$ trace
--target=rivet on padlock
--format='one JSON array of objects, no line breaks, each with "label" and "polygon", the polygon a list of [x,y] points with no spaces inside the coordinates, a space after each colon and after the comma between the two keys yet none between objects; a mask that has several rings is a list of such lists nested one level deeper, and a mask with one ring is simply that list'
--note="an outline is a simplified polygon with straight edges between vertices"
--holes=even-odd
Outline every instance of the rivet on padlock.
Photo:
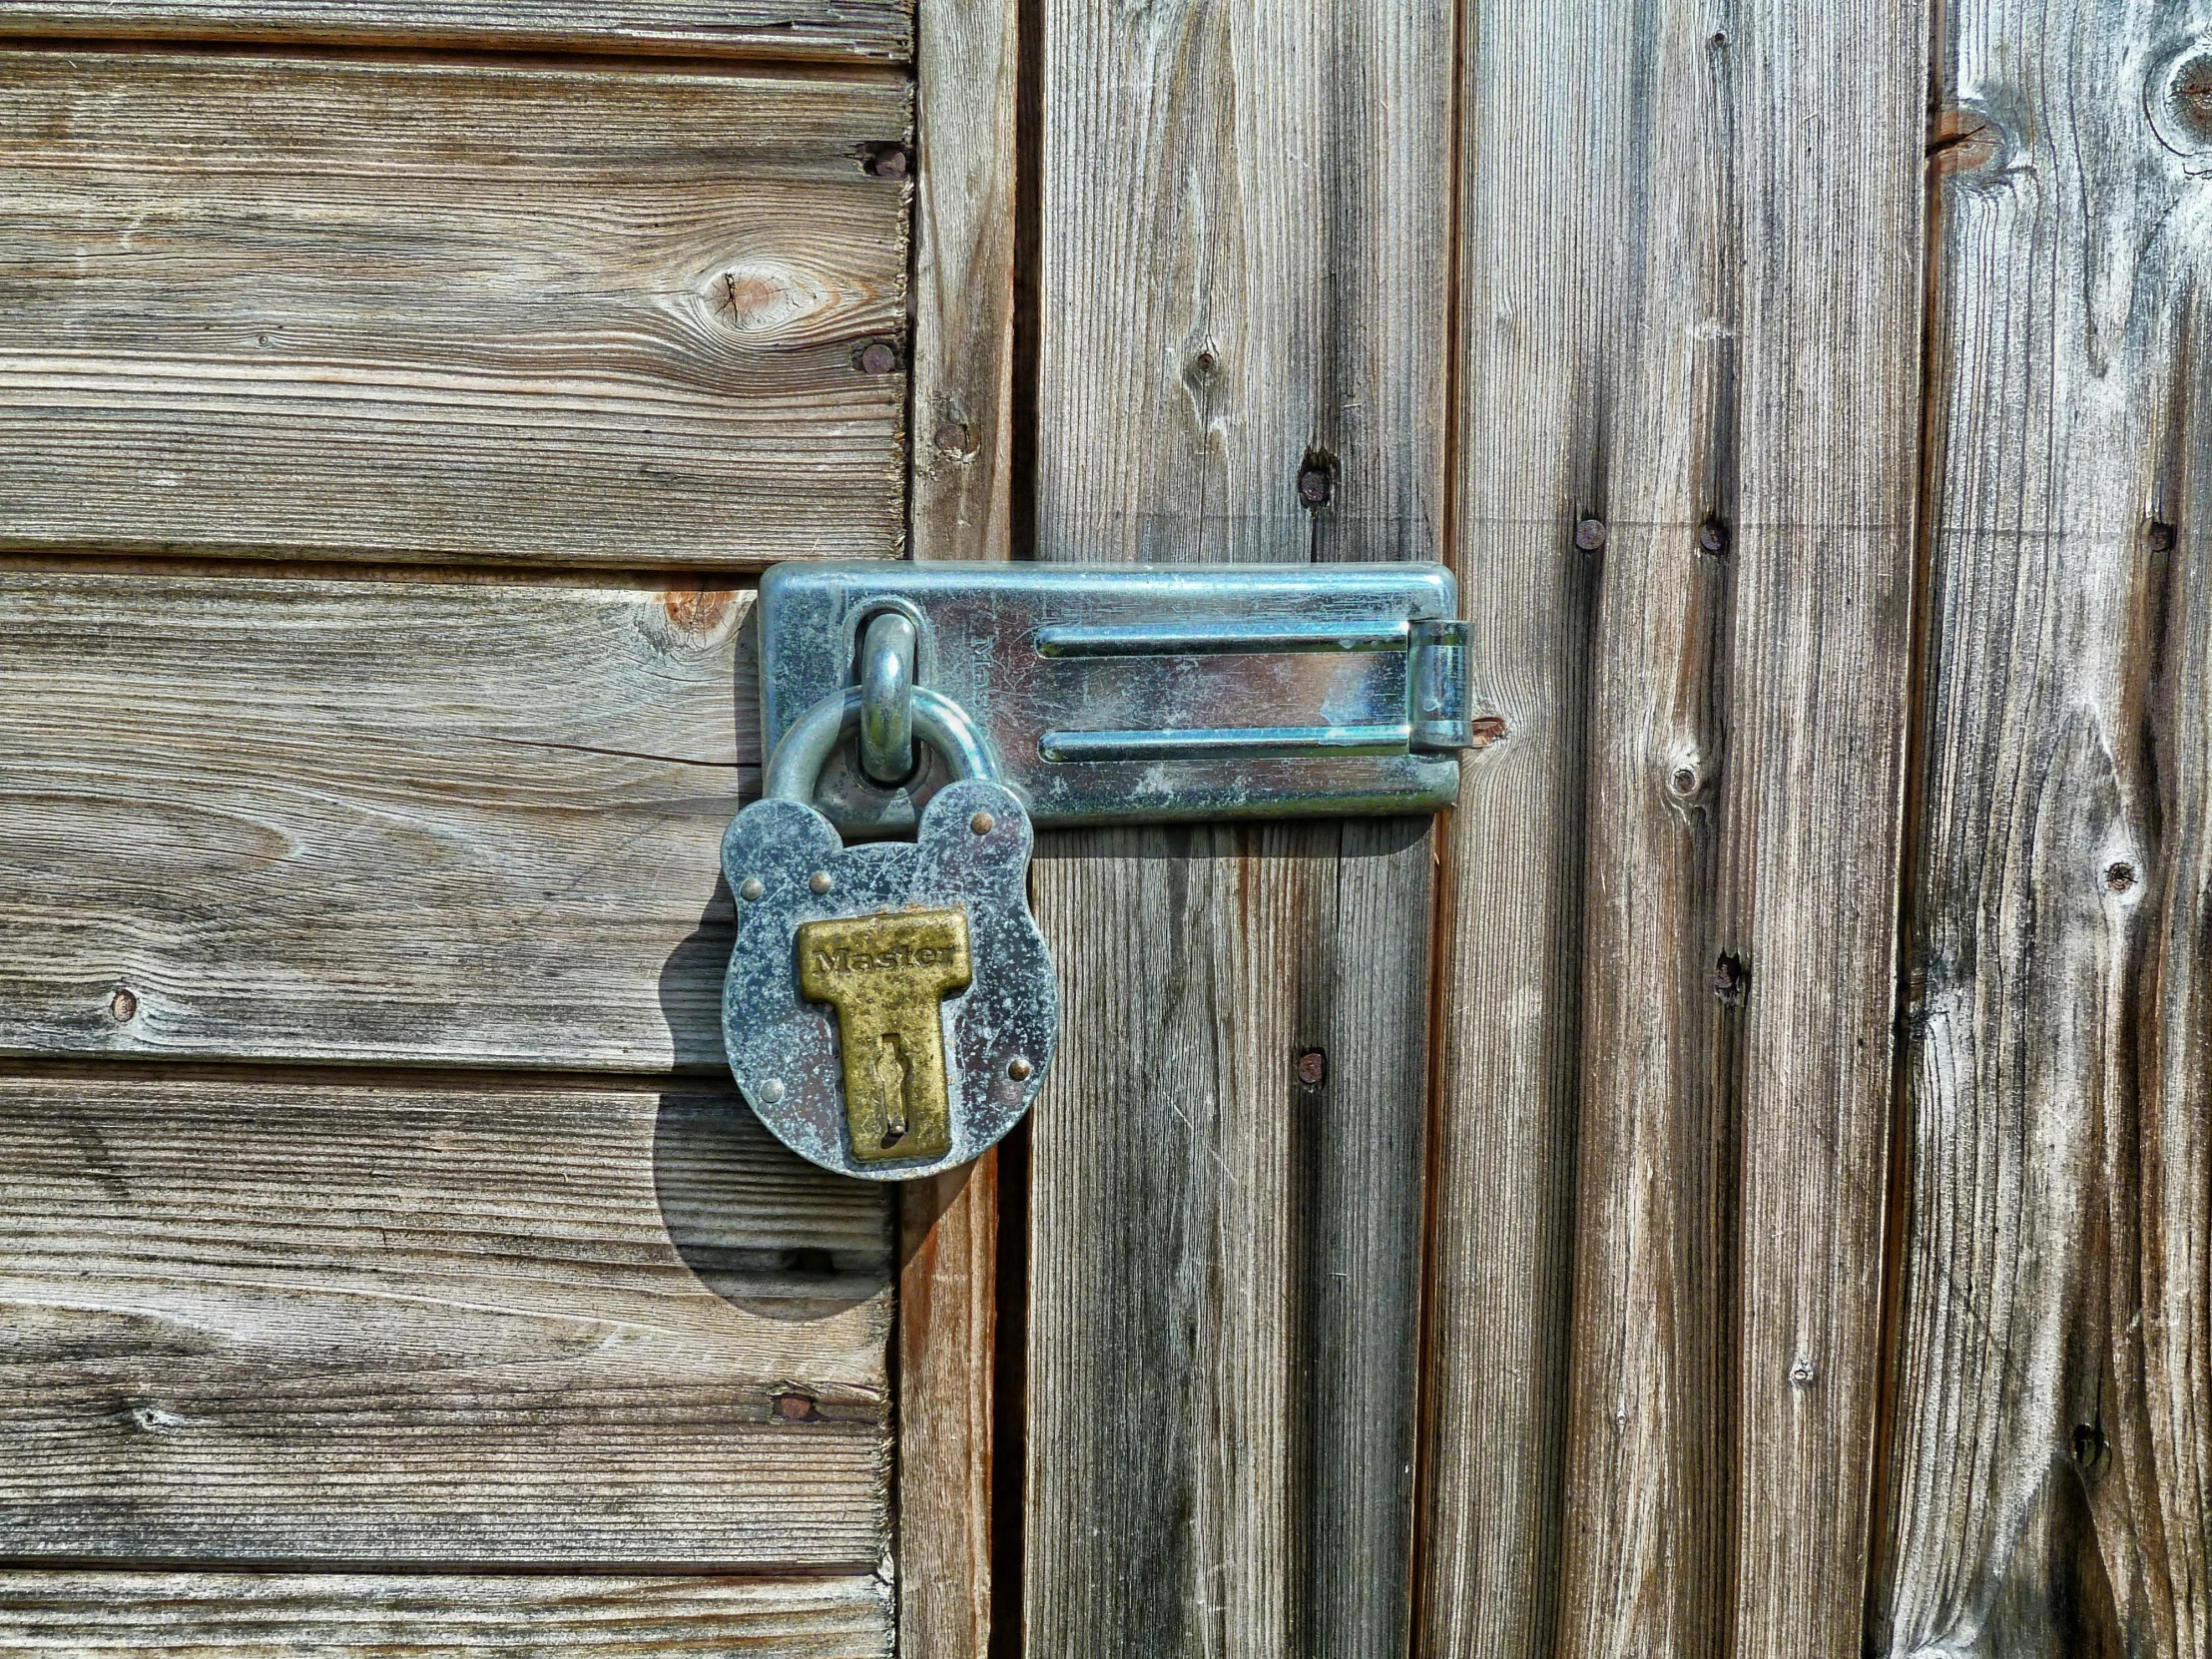
[{"label": "rivet on padlock", "polygon": [[724,1001],[724,1038],[735,1078],[759,1117],[789,1147],[826,1168],[874,1179],[910,1179],[973,1160],[1017,1123],[1041,1086],[1057,1040],[1058,996],[1048,949],[1028,909],[1025,882],[1033,835],[1021,802],[1000,784],[987,743],[958,705],[922,687],[901,689],[913,736],[939,750],[956,776],[922,811],[916,840],[845,846],[829,820],[809,804],[824,762],[862,722],[863,692],[853,687],[817,705],[792,726],[770,761],[763,800],[741,812],[724,838],[723,867],[741,904]]}]

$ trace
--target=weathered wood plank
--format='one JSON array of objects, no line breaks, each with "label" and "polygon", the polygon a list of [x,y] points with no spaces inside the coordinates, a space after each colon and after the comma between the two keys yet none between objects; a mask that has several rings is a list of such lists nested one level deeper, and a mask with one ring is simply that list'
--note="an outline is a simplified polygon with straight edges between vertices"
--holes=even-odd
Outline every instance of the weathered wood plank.
[{"label": "weathered wood plank", "polygon": [[710,54],[735,53],[833,59],[904,59],[912,46],[912,0],[14,0],[0,15],[0,36],[202,40],[266,40],[271,42],[509,48],[527,47]]},{"label": "weathered wood plank", "polygon": [[580,1659],[716,1659],[737,1650],[757,1659],[882,1659],[889,1651],[889,1597],[874,1576],[792,1579],[687,1577],[503,1577],[21,1571],[0,1573],[0,1643],[10,1655],[105,1659],[421,1659],[475,1654],[576,1656]]},{"label": "weathered wood plank", "polygon": [[[1006,559],[1011,551],[1017,51],[1015,0],[933,0],[917,15],[917,121],[910,540],[915,559]],[[993,1152],[966,1171],[902,1187],[902,1266],[899,1309],[899,1644],[906,1659],[987,1659],[992,1639],[997,1321],[998,1155]]]},{"label": "weathered wood plank", "polygon": [[1939,41],[1939,112],[1932,139],[1936,233],[1931,360],[1931,611],[1920,867],[1913,903],[1912,1141],[1889,1513],[1869,1652],[2022,1656],[2212,1653],[2212,1145],[2204,1134],[2212,1092],[2212,455],[2202,282],[2212,261],[2203,176],[2212,162],[2212,41],[2202,15],[2099,0],[2050,6],[1955,0]]},{"label": "weathered wood plank", "polygon": [[1425,1649],[1434,1653],[1857,1652],[1877,1393],[1898,838],[1908,676],[1919,289],[1918,109],[1927,27],[1913,4],[1547,12],[1475,2],[1466,13],[1459,560],[1478,639],[1473,676],[1493,741],[1473,764],[1453,828],[1445,947]]},{"label": "weathered wood plank", "polygon": [[971,1166],[899,1188],[901,1239],[898,1321],[897,1542],[900,1652],[912,1659],[987,1659],[992,1630],[995,1366],[997,1330],[998,1153],[995,1149]]},{"label": "weathered wood plank", "polygon": [[720,1063],[719,996],[730,939],[730,899],[718,875],[719,836],[758,775],[750,593],[608,582],[360,581],[19,570],[0,574],[1,844],[10,876],[0,887],[0,1047],[20,1053],[93,1052],[652,1069]]},{"label": "weathered wood plank", "polygon": [[919,15],[917,58],[918,191],[914,231],[916,242],[911,534],[916,559],[1005,558],[1010,544],[1014,430],[1012,385],[1015,259],[1016,113],[1018,50],[1016,0],[933,0]]},{"label": "weathered wood plank", "polygon": [[[1450,26],[1447,0],[1316,11],[1277,0],[1251,5],[1185,0],[1130,11],[1095,0],[1048,0],[1044,12],[1041,189],[1038,544],[1057,558],[1188,560],[1435,557],[1441,544]],[[1326,511],[1304,505],[1300,481],[1311,463],[1333,497]]]},{"label": "weathered wood plank", "polygon": [[78,1075],[0,1081],[0,1557],[263,1562],[554,1563],[607,1561],[873,1567],[887,1541],[888,1223],[885,1197],[814,1170],[772,1143],[733,1093],[305,1081],[116,1080]]},{"label": "weathered wood plank", "polygon": [[911,104],[905,87],[883,81],[296,59],[0,53],[0,545],[357,557],[756,566],[798,556],[894,554],[902,538],[901,374],[863,369],[864,342],[893,340],[904,329],[905,188],[868,172],[869,146],[904,143]]},{"label": "weathered wood plank", "polygon": [[[1055,838],[1042,849],[1035,894],[1063,973],[1064,1040],[1031,1143],[1026,1636],[1036,1654],[1264,1656],[1403,1652],[1408,1630],[1431,879],[1425,823],[1155,830]],[[1043,6],[1036,534],[1040,558],[1434,557],[1440,552],[1447,214],[1434,208],[1449,172],[1447,5],[1332,8],[1190,0],[1136,9],[1090,0]]]},{"label": "weathered wood plank", "polygon": [[1036,873],[1037,905],[1059,952],[1066,1019],[1052,1093],[1039,1106],[1032,1140],[1027,1586],[1029,1640],[1043,1653],[1370,1653],[1407,1628],[1423,1113],[1428,855],[1424,824],[1395,824],[1137,831],[1054,837]]}]

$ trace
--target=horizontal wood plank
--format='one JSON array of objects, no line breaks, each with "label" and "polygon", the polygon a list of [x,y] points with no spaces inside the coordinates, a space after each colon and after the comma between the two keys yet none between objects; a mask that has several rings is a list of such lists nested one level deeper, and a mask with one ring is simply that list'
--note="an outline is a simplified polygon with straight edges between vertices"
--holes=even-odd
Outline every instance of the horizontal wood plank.
[{"label": "horizontal wood plank", "polygon": [[751,593],[599,583],[360,581],[0,571],[0,715],[10,754],[0,777],[0,1050],[644,1069],[721,1064],[719,996],[731,935],[730,897],[718,874],[719,836],[758,778]]},{"label": "horizontal wood plank", "polygon": [[557,1655],[578,1659],[717,1659],[737,1651],[752,1659],[877,1659],[889,1651],[888,1591],[873,1575],[802,1579],[703,1577],[486,1577],[204,1573],[16,1572],[0,1574],[0,1648],[14,1656],[65,1656],[69,1659],[450,1659],[456,1655]]},{"label": "horizontal wood plank", "polygon": [[887,1536],[889,1217],[882,1193],[821,1173],[773,1144],[734,1093],[20,1076],[0,1080],[0,1558],[203,1562],[657,1563],[873,1567]]},{"label": "horizontal wood plank", "polygon": [[902,374],[863,367],[864,347],[904,328],[906,187],[868,172],[869,147],[904,142],[911,94],[898,83],[753,75],[10,51],[0,58],[0,546],[355,558],[509,560],[749,567],[812,555],[892,555],[902,542]]},{"label": "horizontal wood plank", "polygon": [[737,53],[832,59],[903,60],[912,48],[914,0],[19,0],[0,12],[0,36],[33,36],[512,48],[527,47],[718,54]]}]

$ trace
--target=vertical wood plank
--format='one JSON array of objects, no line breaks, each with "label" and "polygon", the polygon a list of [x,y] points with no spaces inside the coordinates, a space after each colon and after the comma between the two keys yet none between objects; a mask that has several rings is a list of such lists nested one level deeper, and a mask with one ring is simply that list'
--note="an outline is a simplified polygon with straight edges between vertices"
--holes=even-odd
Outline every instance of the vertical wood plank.
[{"label": "vertical wood plank", "polygon": [[1733,1652],[1859,1656],[1869,1559],[1897,999],[1899,887],[1909,706],[1923,343],[1924,132],[1930,26],[1926,0],[1845,0],[1809,8],[1774,0],[1736,25],[1743,155],[1740,527],[1732,656],[1730,830],[1722,869],[1740,904],[1745,973],[1738,1373],[1741,1389]]},{"label": "vertical wood plank", "polygon": [[966,1168],[903,1186],[900,1191],[901,1263],[898,1315],[898,1507],[899,1649],[911,1659],[984,1659],[991,1632],[993,1441],[998,1157],[995,1150]]},{"label": "vertical wood plank", "polygon": [[[910,543],[917,560],[1005,559],[1010,550],[1013,407],[1012,393],[1018,38],[1015,0],[930,0],[916,15],[917,149],[915,314],[911,375]],[[991,1645],[994,1554],[993,1515],[999,1158],[994,1151],[969,1169],[903,1188],[899,1344],[899,1645],[907,1659],[985,1659]]]},{"label": "vertical wood plank", "polygon": [[[1032,1138],[1026,1619],[1034,1656],[1376,1654],[1403,1651],[1408,1625],[1430,873],[1425,825],[1402,823],[1134,830],[1048,837],[1037,872],[1037,903],[1063,970],[1064,1042]],[[1047,560],[1438,557],[1441,533],[1450,20],[1442,3],[1334,8],[1187,0],[1135,8],[1098,0],[1045,0],[1035,539]]]},{"label": "vertical wood plank", "polygon": [[[1092,0],[1046,0],[1039,397],[1039,557],[1215,561],[1436,556],[1441,530],[1441,414],[1447,322],[1449,8],[1443,0],[1339,8],[1178,0],[1128,9]],[[1332,475],[1327,512],[1303,505],[1299,481],[1310,460]]]},{"label": "vertical wood plank", "polygon": [[916,256],[912,404],[911,542],[917,559],[1006,558],[1009,546],[1013,439],[1012,389],[1018,45],[1016,0],[928,0],[917,15],[918,189],[914,229]]},{"label": "vertical wood plank", "polygon": [[1447,856],[1422,1648],[1431,1654],[1685,1652],[1843,1654],[1857,1649],[1877,1387],[1898,840],[1908,670],[1919,314],[1919,106],[1926,27],[1910,3],[1810,8],[1681,4],[1548,12],[1471,0],[1464,25],[1458,561],[1476,636],[1474,681],[1492,742],[1471,764]]},{"label": "vertical wood plank", "polygon": [[1930,141],[1936,234],[1931,361],[1931,614],[1920,861],[1912,921],[1911,1170],[1889,1508],[1869,1651],[2022,1656],[2212,1654],[2212,1144],[2204,1134],[2212,1095],[2212,433],[2203,278],[2211,266],[2212,12],[2114,0],[1953,0],[1939,40],[1938,114]]}]

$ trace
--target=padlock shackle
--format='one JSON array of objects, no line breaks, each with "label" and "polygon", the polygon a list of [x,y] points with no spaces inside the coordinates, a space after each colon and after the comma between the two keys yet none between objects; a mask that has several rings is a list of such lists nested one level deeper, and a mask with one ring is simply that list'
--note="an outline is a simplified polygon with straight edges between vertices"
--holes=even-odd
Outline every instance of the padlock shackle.
[{"label": "padlock shackle", "polygon": [[[851,686],[813,705],[785,733],[769,762],[764,782],[764,797],[811,804],[822,771],[843,738],[859,729],[863,704],[862,689]],[[945,759],[957,780],[1000,781],[999,769],[983,734],[958,702],[925,687],[913,687],[911,694],[912,737],[932,745]]]}]

